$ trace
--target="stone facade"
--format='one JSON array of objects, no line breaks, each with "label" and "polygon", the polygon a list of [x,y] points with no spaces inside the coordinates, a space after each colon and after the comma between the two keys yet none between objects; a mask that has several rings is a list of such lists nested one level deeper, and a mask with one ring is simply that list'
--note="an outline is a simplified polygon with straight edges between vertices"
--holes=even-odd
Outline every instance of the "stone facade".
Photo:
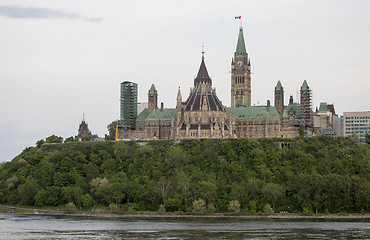
[{"label": "stone facade", "polygon": [[236,107],[242,104],[247,105],[251,105],[251,65],[250,60],[246,51],[243,33],[243,29],[240,27],[236,51],[235,50],[234,57],[231,63],[231,107]]},{"label": "stone facade", "polygon": [[279,80],[275,88],[274,105],[273,107],[268,99],[266,106],[251,106],[251,64],[245,46],[242,27],[240,28],[237,46],[231,65],[231,107],[224,106],[217,96],[205,64],[204,51],[202,55],[201,64],[188,97],[183,101],[181,92],[179,87],[176,102],[176,108],[164,108],[163,102],[158,109],[158,93],[153,83],[148,93],[148,107],[139,113],[136,119],[136,128],[130,131],[121,126],[118,127],[118,139],[140,139],[144,140],[157,139],[188,139],[211,138],[236,138],[240,137],[257,138],[266,138],[277,137],[292,138],[298,136],[298,127],[303,124],[307,132],[312,132],[311,92],[306,81],[303,82],[301,89],[301,100],[302,104],[294,103],[291,95],[288,106],[284,106],[284,88]]},{"label": "stone facade", "polygon": [[76,139],[80,139],[84,137],[88,137],[91,140],[93,140],[99,137],[95,134],[92,134],[89,129],[88,126],[87,121],[86,123],[84,116],[83,119],[79,126],[78,133],[75,137]]}]

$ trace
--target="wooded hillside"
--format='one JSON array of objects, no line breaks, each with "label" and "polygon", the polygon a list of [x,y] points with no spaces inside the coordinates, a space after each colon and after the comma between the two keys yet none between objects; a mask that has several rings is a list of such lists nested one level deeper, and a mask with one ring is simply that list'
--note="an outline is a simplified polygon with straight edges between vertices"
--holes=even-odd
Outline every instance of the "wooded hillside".
[{"label": "wooded hillside", "polygon": [[157,210],[192,212],[243,212],[253,214],[264,210],[270,205],[275,211],[332,213],[343,212],[370,212],[370,144],[358,143],[355,138],[331,137],[320,136],[311,138],[281,139],[263,139],[257,140],[244,138],[225,140],[184,140],[179,142],[158,140],[144,143],[117,141],[91,142],[74,142],[50,144],[41,142],[38,146],[28,148],[10,162],[2,163],[0,169],[0,204],[47,205],[59,206],[72,202],[78,207],[89,208],[96,206],[114,206],[122,211],[159,211]]}]

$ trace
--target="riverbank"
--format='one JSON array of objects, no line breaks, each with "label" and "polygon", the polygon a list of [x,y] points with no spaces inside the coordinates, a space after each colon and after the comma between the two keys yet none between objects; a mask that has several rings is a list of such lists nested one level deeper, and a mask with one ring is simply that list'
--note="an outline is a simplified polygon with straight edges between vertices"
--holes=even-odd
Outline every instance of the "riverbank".
[{"label": "riverbank", "polygon": [[[53,212],[38,212],[34,213],[22,213],[25,214],[39,215],[60,216],[72,216],[81,217],[104,218],[204,218],[215,219],[219,218],[246,219],[370,219],[370,214],[349,214],[345,215],[329,214],[321,214],[309,216],[305,215],[297,214],[284,214],[262,215],[243,215],[217,214],[200,215],[188,214],[169,214],[147,213],[129,213],[125,214],[103,213],[95,213],[83,212],[75,213]],[[7,213],[10,214],[23,214],[21,213]]]},{"label": "riverbank", "polygon": [[64,216],[90,217],[103,218],[211,218],[224,218],[247,219],[370,219],[370,213],[363,214],[357,213],[333,214],[320,214],[306,215],[302,214],[280,213],[269,215],[250,215],[236,214],[218,213],[199,215],[194,214],[178,213],[156,213],[158,212],[142,213],[137,212],[131,213],[119,213],[121,214],[106,212],[97,212],[83,211],[79,210],[75,212],[71,212],[69,213],[63,210],[51,210],[34,208],[24,207],[6,206],[0,205],[0,214],[14,214],[37,215]]}]

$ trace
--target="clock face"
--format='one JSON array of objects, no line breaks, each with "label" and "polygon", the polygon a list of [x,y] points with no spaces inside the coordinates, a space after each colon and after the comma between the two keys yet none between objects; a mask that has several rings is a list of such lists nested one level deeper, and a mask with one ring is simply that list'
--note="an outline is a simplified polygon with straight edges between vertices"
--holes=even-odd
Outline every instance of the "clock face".
[{"label": "clock face", "polygon": [[243,62],[242,61],[238,61],[237,64],[239,67],[243,65]]}]

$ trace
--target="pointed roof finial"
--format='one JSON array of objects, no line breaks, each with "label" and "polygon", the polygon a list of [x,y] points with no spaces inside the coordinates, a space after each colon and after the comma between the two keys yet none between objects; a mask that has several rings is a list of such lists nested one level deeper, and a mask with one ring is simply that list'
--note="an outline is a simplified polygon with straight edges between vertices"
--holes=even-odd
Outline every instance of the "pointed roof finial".
[{"label": "pointed roof finial", "polygon": [[301,87],[301,90],[308,90],[309,88],[306,80],[305,79]]},{"label": "pointed roof finial", "polygon": [[202,44],[202,60],[204,60],[204,55],[205,51],[204,50],[204,41]]},{"label": "pointed roof finial", "polygon": [[154,84],[152,84],[150,89],[149,92],[150,93],[156,93],[157,91]]},{"label": "pointed roof finial", "polygon": [[178,88],[178,92],[177,99],[178,101],[182,101],[181,90],[180,89],[180,85]]},{"label": "pointed roof finial", "polygon": [[235,57],[243,57],[247,56],[245,44],[243,33],[243,29],[244,28],[240,27],[239,31],[238,42],[237,40],[237,45],[235,53]]},{"label": "pointed roof finial", "polygon": [[276,90],[281,90],[282,88],[282,86],[280,80],[279,80],[276,86]]},{"label": "pointed roof finial", "polygon": [[82,121],[85,122],[85,113],[83,111],[83,117]]},{"label": "pointed roof finial", "polygon": [[201,64],[197,75],[195,79],[194,80],[194,86],[198,85],[200,83],[206,83],[210,85],[212,85],[212,81],[209,76],[205,63],[204,58],[204,52],[201,53],[203,54]]}]

